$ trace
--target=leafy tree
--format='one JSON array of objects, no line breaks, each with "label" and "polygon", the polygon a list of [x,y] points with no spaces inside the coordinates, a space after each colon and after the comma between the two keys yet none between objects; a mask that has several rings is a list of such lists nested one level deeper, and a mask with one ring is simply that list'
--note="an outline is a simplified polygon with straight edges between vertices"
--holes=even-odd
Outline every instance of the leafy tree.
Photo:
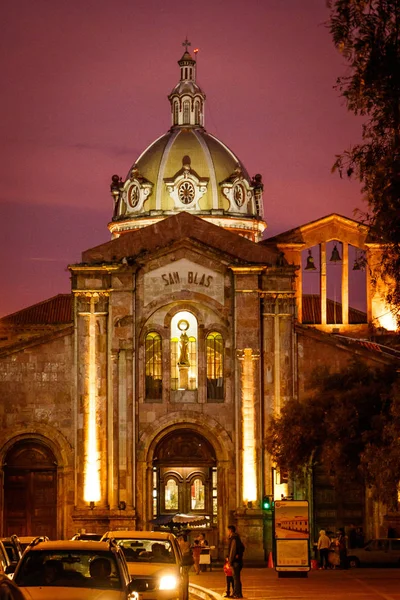
[{"label": "leafy tree", "polygon": [[332,373],[326,369],[315,370],[312,387],[304,400],[290,400],[283,406],[280,415],[272,417],[265,445],[280,470],[288,470],[293,477],[303,478],[305,471],[320,463],[338,482],[350,479],[359,479],[374,489],[375,496],[390,504],[396,496],[396,482],[400,480],[400,399],[397,388],[393,387],[397,376],[396,369],[391,366],[375,371],[360,361],[355,361],[338,373]]},{"label": "leafy tree", "polygon": [[400,324],[400,114],[400,0],[326,0],[331,13],[328,25],[335,45],[347,61],[349,68],[348,74],[338,78],[337,87],[345,99],[349,110],[363,117],[362,134],[362,143],[356,145],[337,157],[333,170],[338,170],[341,175],[354,176],[361,182],[361,188],[370,210],[364,217],[378,238],[385,242],[382,264],[383,269],[394,282],[387,297],[389,303],[398,310],[397,315]]}]

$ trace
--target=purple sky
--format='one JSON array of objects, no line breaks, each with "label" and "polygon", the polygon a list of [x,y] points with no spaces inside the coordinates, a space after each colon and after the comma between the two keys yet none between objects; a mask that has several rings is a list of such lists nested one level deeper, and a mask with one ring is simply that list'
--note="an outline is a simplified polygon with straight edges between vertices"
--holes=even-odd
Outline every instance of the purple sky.
[{"label": "purple sky", "polygon": [[106,226],[111,217],[113,203],[108,189],[113,173],[125,177],[140,152],[171,126],[168,95],[180,77],[177,63],[183,52],[182,42],[187,35],[194,47],[199,47],[197,79],[206,95],[205,127],[237,153],[252,176],[259,171],[263,176],[267,237],[334,212],[353,217],[354,208],[363,207],[358,186],[330,173],[336,155],[360,139],[361,122],[348,112],[334,85],[338,76],[346,73],[346,65],[334,47],[324,23],[329,15],[324,0],[73,0],[7,0],[0,9],[2,27],[0,56],[2,80],[0,135],[1,226],[0,317],[70,289],[68,264],[79,261],[81,251],[111,239]]}]

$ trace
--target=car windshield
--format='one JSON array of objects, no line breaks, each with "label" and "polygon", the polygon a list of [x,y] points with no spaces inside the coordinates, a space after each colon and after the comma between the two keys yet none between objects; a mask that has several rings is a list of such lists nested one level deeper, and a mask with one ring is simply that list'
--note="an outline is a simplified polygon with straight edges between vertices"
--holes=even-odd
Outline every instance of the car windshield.
[{"label": "car windshield", "polygon": [[176,564],[175,555],[171,544],[168,540],[146,539],[124,538],[117,538],[116,540],[119,546],[123,549],[127,562],[162,563]]},{"label": "car windshield", "polygon": [[14,577],[15,583],[20,586],[35,586],[78,587],[108,589],[121,589],[121,581],[114,556],[111,552],[77,551],[52,550],[41,551],[29,551],[24,557]]}]

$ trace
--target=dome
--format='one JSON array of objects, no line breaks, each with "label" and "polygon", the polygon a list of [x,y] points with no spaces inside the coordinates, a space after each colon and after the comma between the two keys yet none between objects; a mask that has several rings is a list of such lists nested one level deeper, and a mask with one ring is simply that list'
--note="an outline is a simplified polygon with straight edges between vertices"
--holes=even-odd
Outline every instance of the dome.
[{"label": "dome", "polygon": [[109,227],[114,238],[126,232],[152,224],[162,219],[182,211],[189,212],[215,224],[236,232],[258,242],[266,226],[262,213],[262,187],[261,174],[251,178],[237,156],[224,144],[204,128],[204,109],[205,95],[195,81],[196,73],[196,63],[187,50],[178,63],[181,69],[181,78],[168,97],[171,105],[172,126],[170,130],[154,142],[136,159],[125,180],[116,175],[112,177],[111,191],[114,201],[114,215]]}]

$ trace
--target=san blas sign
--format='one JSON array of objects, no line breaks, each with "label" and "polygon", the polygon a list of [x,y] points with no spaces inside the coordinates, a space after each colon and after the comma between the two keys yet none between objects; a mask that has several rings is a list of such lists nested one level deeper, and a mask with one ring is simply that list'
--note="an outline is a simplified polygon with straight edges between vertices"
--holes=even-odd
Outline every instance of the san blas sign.
[{"label": "san blas sign", "polygon": [[221,274],[204,267],[186,259],[181,259],[163,267],[158,268],[144,275],[144,303],[145,305],[161,295],[170,294],[174,292],[186,290],[203,293],[219,302],[223,305],[224,293],[224,282]]}]

